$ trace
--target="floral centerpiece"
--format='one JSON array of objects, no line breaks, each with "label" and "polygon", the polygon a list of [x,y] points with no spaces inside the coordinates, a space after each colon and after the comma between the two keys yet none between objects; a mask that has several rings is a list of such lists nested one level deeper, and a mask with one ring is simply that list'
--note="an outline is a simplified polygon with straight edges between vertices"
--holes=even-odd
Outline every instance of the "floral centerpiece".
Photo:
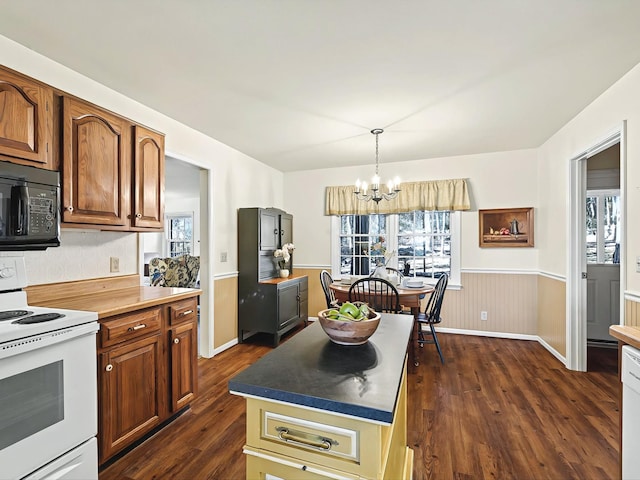
[{"label": "floral centerpiece", "polygon": [[291,255],[295,249],[294,244],[290,243],[285,243],[281,249],[274,250],[274,257],[282,259],[277,261],[281,272],[281,276],[287,277],[289,273],[287,266],[291,259]]},{"label": "floral centerpiece", "polygon": [[371,256],[384,256],[384,263],[378,258],[376,262],[377,266],[386,266],[394,255],[395,251],[393,250],[388,252],[386,248],[385,241],[384,237],[380,236],[377,241],[371,245]]},{"label": "floral centerpiece", "polygon": [[382,263],[381,259],[376,259],[376,267],[374,271],[371,276],[385,279],[389,279],[386,272],[386,267],[395,254],[395,251],[387,251],[384,237],[380,236],[377,241],[371,245],[371,254],[374,256],[382,256],[384,260]]}]

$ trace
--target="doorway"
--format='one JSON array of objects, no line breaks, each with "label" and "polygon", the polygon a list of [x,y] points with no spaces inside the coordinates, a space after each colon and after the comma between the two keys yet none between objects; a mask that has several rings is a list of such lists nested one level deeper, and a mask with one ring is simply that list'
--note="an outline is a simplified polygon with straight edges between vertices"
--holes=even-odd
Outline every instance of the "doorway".
[{"label": "doorway", "polygon": [[[145,232],[139,234],[140,271],[146,273],[149,260],[154,257],[170,257],[181,252],[200,257],[199,287],[204,293],[200,296],[198,324],[198,354],[210,358],[213,354],[213,300],[213,282],[209,281],[210,276],[209,257],[209,242],[212,237],[209,219],[211,210],[210,195],[212,181],[210,170],[196,165],[192,162],[167,153],[165,160],[165,228],[163,232]],[[142,275],[141,280],[144,286],[150,283],[148,276]]]},{"label": "doorway", "polygon": [[573,370],[587,371],[588,344],[598,344],[609,347],[608,324],[622,324],[624,316],[624,268],[625,248],[624,239],[625,211],[624,204],[625,140],[624,134],[625,126],[624,122],[622,127],[579,155],[572,159],[570,167],[570,195],[568,261],[566,318],[567,322],[566,353],[566,367]]}]

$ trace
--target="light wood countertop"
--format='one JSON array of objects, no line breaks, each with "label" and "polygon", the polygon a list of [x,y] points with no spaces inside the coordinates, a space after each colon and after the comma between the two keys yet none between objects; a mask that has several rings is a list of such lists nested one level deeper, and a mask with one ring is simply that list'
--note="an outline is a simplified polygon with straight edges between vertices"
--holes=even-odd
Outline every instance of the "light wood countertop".
[{"label": "light wood countertop", "polygon": [[44,306],[78,310],[93,311],[98,313],[98,318],[102,319],[113,316],[192,297],[202,294],[202,290],[193,288],[158,287],[136,286],[106,291],[97,291],[93,293],[85,293],[77,296],[55,299],[51,299],[30,303],[36,306]]},{"label": "light wood countertop", "polygon": [[628,326],[612,325],[609,329],[609,333],[615,338],[622,342],[633,346],[640,349],[640,327]]}]

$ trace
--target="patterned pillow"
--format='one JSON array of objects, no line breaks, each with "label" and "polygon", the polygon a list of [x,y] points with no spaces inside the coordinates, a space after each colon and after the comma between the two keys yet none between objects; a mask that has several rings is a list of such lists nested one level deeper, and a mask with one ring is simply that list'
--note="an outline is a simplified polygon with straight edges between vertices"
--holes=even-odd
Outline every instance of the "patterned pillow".
[{"label": "patterned pillow", "polygon": [[198,256],[185,255],[171,258],[155,258],[150,260],[149,265],[149,274],[152,286],[179,287],[184,287],[191,288],[195,287],[200,266],[200,260]]}]

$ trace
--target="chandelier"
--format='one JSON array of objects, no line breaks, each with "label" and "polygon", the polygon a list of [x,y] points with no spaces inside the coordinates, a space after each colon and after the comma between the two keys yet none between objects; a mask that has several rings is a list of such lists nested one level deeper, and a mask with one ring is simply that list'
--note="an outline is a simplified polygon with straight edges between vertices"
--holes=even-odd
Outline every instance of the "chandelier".
[{"label": "chandelier", "polygon": [[[356,183],[356,189],[354,193],[358,199],[365,201],[373,200],[377,203],[384,199],[386,200],[390,200],[396,197],[400,191],[400,182],[397,177],[387,183],[388,192],[386,193],[380,189],[379,164],[379,150],[378,139],[379,135],[383,133],[383,129],[371,129],[371,133],[375,135],[376,143],[376,161],[375,174],[369,187],[366,182],[362,182],[358,179]],[[370,193],[367,192],[370,187]]]}]

